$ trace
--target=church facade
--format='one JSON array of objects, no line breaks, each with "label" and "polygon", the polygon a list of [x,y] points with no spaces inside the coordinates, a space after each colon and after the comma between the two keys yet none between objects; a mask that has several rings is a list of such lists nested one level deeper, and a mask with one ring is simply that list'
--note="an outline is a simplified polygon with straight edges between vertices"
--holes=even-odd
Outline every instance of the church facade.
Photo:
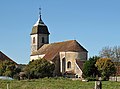
[{"label": "church facade", "polygon": [[50,34],[48,28],[44,23],[42,20],[41,15],[40,13],[40,16],[38,20],[35,24],[32,29],[32,31],[30,35],[31,35],[31,50],[30,61],[35,60],[41,58],[42,58],[49,61],[50,63],[54,63],[55,65],[54,76],[58,76],[61,75],[71,77],[75,77],[82,78],[82,70],[83,64],[87,59],[88,51],[75,40],[71,40],[60,42],[53,43],[49,43],[49,36]]}]

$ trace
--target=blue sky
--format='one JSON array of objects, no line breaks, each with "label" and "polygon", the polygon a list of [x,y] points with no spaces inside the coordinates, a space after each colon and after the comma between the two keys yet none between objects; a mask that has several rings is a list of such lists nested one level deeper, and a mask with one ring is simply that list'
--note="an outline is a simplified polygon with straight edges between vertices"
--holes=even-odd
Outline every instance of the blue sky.
[{"label": "blue sky", "polygon": [[32,29],[33,24],[34,25],[38,18],[39,7],[43,8],[42,9],[42,18],[44,22],[48,27],[51,34],[50,35],[50,42],[58,42],[68,40],[76,40],[89,51],[89,57],[91,56],[98,55],[99,52],[103,47],[108,46],[113,46],[120,45],[120,0],[8,0],[1,0],[0,3],[0,50],[11,58],[18,63],[28,63],[30,58],[30,33]]}]

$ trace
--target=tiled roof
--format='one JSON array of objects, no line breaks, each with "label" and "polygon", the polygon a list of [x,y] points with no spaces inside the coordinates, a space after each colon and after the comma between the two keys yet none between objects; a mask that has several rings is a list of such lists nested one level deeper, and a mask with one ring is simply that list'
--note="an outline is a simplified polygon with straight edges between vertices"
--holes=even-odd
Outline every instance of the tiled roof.
[{"label": "tiled roof", "polygon": [[34,34],[50,34],[47,27],[44,23],[40,17],[34,26],[33,26],[32,30],[31,35]]},{"label": "tiled roof", "polygon": [[8,60],[14,62],[17,66],[18,64],[11,59],[3,53],[0,51],[0,59],[1,61]]},{"label": "tiled roof", "polygon": [[44,58],[48,60],[53,60],[57,55],[58,57],[59,52],[65,52],[69,51],[76,52],[89,52],[84,48],[75,40],[68,40],[70,41],[58,42],[58,43],[44,44],[37,52],[33,52],[32,55],[40,55],[45,54]]},{"label": "tiled roof", "polygon": [[44,26],[39,25],[37,26],[33,26],[32,30],[31,35],[34,34],[50,34],[48,30],[47,26],[42,25]]}]

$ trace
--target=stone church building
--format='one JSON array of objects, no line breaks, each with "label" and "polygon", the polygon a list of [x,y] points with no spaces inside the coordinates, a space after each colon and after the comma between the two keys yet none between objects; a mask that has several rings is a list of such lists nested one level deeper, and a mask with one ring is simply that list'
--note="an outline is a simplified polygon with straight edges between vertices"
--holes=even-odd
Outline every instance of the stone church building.
[{"label": "stone church building", "polygon": [[30,61],[35,60],[39,58],[42,58],[48,60],[50,62],[55,64],[55,68],[54,73],[55,76],[59,76],[61,74],[65,76],[71,77],[75,77],[82,78],[82,70],[83,64],[87,59],[88,51],[75,40],[71,40],[60,42],[53,43],[49,43],[49,36],[50,34],[48,28],[44,23],[41,18],[41,13],[40,16],[38,20],[35,24],[32,29],[32,31],[30,35],[31,35],[31,50]]}]

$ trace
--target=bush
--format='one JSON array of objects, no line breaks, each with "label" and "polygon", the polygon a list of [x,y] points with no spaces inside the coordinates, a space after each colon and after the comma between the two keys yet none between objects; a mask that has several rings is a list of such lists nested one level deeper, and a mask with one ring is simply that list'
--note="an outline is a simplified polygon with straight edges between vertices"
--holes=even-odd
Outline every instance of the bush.
[{"label": "bush", "polygon": [[51,63],[44,59],[36,59],[38,60],[34,60],[30,62],[29,63],[25,68],[25,70],[24,70],[27,76],[27,78],[31,79],[35,79],[47,77],[52,77],[53,76],[53,72],[55,68],[55,65]]},{"label": "bush", "polygon": [[4,61],[0,61],[0,76],[6,76],[14,78],[12,77],[17,74],[21,71],[14,62],[6,60]]}]

